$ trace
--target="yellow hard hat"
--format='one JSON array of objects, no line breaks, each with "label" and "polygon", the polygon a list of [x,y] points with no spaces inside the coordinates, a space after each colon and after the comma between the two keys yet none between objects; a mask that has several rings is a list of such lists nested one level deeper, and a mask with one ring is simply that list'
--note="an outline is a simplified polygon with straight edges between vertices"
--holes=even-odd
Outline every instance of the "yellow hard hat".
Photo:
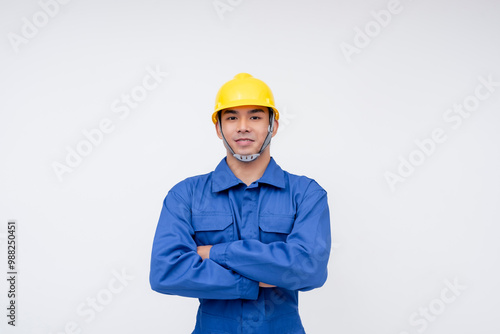
[{"label": "yellow hard hat", "polygon": [[223,109],[240,106],[253,105],[270,107],[273,109],[275,119],[279,120],[279,113],[275,106],[274,97],[269,87],[262,81],[253,77],[247,73],[239,73],[231,80],[225,83],[219,90],[216,97],[215,106],[215,110],[211,117],[215,125],[218,120],[218,112]]}]

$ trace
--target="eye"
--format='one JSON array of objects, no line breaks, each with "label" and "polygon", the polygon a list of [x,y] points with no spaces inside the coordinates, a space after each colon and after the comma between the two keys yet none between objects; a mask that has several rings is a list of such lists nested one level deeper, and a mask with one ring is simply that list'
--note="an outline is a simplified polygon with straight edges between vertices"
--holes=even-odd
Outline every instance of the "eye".
[{"label": "eye", "polygon": [[225,119],[228,120],[234,120],[237,118],[234,116],[229,116]]},{"label": "eye", "polygon": [[258,120],[262,118],[258,116],[252,116],[251,119]]}]

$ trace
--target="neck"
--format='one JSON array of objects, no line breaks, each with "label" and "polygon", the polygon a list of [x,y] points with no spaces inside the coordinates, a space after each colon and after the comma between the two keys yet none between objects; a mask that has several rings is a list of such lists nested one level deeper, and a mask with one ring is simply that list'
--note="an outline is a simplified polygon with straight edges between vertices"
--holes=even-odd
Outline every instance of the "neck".
[{"label": "neck", "polygon": [[252,161],[248,162],[244,162],[240,161],[235,158],[228,152],[227,156],[226,161],[229,167],[236,177],[238,178],[248,186],[249,185],[260,178],[264,173],[270,161],[270,157],[269,146],[261,154],[258,158]]}]

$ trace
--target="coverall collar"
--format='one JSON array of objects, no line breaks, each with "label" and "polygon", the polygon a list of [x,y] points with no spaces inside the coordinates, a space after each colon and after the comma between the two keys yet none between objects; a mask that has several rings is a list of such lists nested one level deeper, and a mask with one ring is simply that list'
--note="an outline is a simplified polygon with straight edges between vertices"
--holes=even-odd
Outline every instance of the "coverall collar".
[{"label": "coverall collar", "polygon": [[[216,168],[212,175],[212,192],[219,192],[235,186],[243,182],[235,176],[227,164],[225,156]],[[285,188],[285,175],[283,170],[276,164],[275,160],[271,157],[270,161],[262,177],[255,182],[264,183],[279,188]]]}]

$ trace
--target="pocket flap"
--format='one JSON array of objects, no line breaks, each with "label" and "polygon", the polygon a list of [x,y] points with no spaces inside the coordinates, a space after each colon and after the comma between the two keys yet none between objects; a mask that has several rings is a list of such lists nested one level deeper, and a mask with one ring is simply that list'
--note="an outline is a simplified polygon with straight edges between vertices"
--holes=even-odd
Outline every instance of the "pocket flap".
[{"label": "pocket flap", "polygon": [[265,232],[290,234],[293,227],[294,221],[295,220],[293,216],[278,216],[272,215],[274,216],[259,216],[259,226],[261,230]]},{"label": "pocket flap", "polygon": [[225,229],[232,224],[233,220],[232,215],[202,215],[198,216],[192,216],[192,223],[194,231],[220,231]]}]

